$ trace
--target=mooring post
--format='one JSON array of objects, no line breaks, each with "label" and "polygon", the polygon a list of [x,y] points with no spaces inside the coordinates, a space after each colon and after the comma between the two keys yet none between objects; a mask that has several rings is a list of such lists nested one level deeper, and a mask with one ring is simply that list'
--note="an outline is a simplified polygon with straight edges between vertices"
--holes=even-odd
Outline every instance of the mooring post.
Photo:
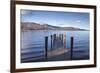
[{"label": "mooring post", "polygon": [[63,45],[63,34],[61,34],[62,38],[62,47]]},{"label": "mooring post", "polygon": [[53,49],[55,47],[56,39],[56,34],[53,34]]},{"label": "mooring post", "polygon": [[72,36],[71,38],[70,44],[71,48],[71,61],[73,58],[73,51],[74,39]]},{"label": "mooring post", "polygon": [[60,33],[59,36],[60,40],[62,40],[62,35]]},{"label": "mooring post", "polygon": [[54,40],[56,40],[56,34],[54,34]]},{"label": "mooring post", "polygon": [[61,34],[61,37],[63,41],[63,34]]},{"label": "mooring post", "polygon": [[63,42],[64,45],[64,48],[66,48],[66,34],[64,34],[63,39],[64,44]]},{"label": "mooring post", "polygon": [[46,35],[45,40],[45,60],[47,60],[47,56],[48,50],[48,37]]},{"label": "mooring post", "polygon": [[52,44],[53,36],[51,34],[51,50],[52,48]]}]

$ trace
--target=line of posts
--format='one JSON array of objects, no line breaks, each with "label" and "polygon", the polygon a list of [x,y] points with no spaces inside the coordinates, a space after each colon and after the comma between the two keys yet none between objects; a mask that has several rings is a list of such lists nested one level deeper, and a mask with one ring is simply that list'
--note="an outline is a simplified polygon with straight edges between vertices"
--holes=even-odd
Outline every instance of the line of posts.
[{"label": "line of posts", "polygon": [[[73,49],[74,41],[74,37],[71,37],[70,40],[70,55],[71,61],[73,58]],[[48,36],[46,36],[45,39],[45,60],[49,59],[48,58]],[[59,35],[63,40],[63,45],[65,49],[66,47],[66,35],[61,34]],[[53,48],[53,40],[57,39],[56,38],[56,34],[52,35],[51,36],[51,48]]]}]

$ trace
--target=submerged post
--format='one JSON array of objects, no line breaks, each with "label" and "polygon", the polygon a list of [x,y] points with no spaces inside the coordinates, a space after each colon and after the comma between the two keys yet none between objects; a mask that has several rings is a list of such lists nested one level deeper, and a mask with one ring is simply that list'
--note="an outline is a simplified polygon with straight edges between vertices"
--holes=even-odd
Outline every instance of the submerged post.
[{"label": "submerged post", "polygon": [[48,37],[46,35],[45,40],[45,60],[47,60],[47,56],[48,48]]},{"label": "submerged post", "polygon": [[71,61],[73,58],[73,47],[74,43],[73,45],[74,39],[72,36],[71,38],[70,44],[71,48]]}]

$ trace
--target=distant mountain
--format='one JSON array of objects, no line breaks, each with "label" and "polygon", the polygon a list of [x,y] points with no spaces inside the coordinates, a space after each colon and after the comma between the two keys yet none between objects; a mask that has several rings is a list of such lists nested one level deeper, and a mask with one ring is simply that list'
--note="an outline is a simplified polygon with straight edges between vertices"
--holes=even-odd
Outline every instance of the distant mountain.
[{"label": "distant mountain", "polygon": [[86,31],[86,29],[82,29],[73,27],[62,27],[50,25],[46,24],[42,24],[31,22],[22,22],[21,25],[21,29],[22,31],[27,30],[63,30],[76,31],[80,30],[81,31]]}]

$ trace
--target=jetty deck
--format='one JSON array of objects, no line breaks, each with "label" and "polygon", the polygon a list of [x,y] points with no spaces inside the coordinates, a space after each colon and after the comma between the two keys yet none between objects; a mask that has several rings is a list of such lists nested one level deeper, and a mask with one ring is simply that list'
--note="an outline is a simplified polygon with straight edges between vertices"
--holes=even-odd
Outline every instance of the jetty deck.
[{"label": "jetty deck", "polygon": [[51,57],[56,56],[69,52],[69,49],[57,48],[59,49],[51,50],[53,51],[48,51],[48,55],[46,56]]},{"label": "jetty deck", "polygon": [[47,57],[48,57],[47,60],[50,61],[59,61],[66,60],[70,60],[70,50],[68,49],[58,48],[58,49],[51,51],[49,51]]}]

